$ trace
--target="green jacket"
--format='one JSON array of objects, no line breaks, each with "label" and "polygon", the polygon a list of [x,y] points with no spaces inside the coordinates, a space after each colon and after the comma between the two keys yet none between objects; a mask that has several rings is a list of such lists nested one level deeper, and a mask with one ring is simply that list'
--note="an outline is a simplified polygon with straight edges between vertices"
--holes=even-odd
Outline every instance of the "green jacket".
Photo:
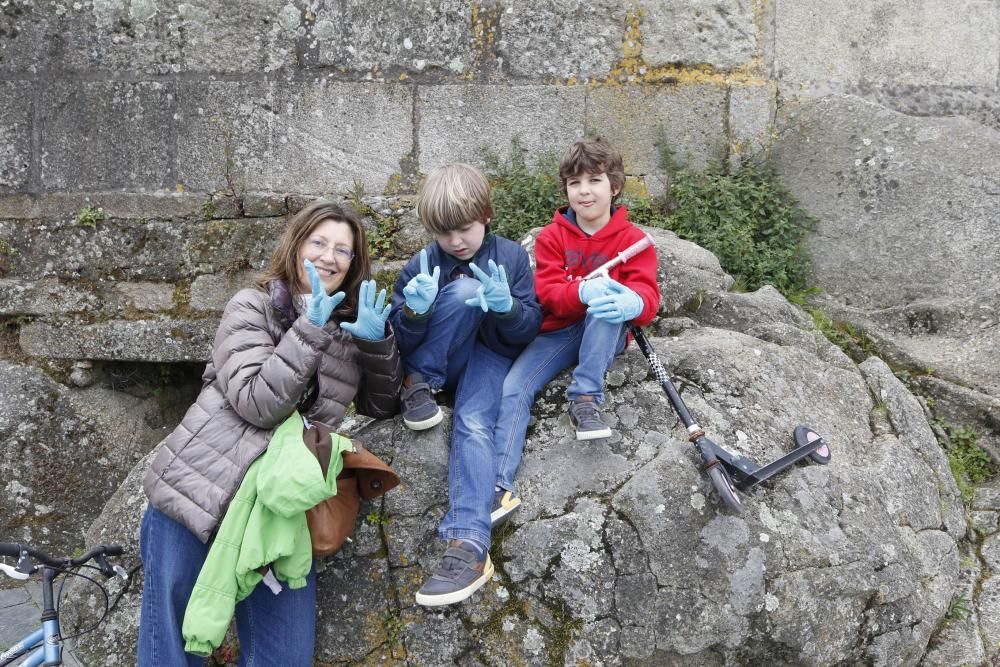
[{"label": "green jacket", "polygon": [[228,509],[196,582],[187,606],[182,628],[186,652],[207,656],[221,644],[234,613],[236,603],[246,598],[264,577],[257,569],[270,566],[276,577],[292,589],[303,588],[312,565],[312,547],[304,510],[337,493],[336,479],[343,466],[342,453],[354,448],[350,439],[333,434],[333,453],[325,479],[316,458],[306,447],[302,439],[303,421],[296,411],[276,429],[264,454],[251,465]]}]

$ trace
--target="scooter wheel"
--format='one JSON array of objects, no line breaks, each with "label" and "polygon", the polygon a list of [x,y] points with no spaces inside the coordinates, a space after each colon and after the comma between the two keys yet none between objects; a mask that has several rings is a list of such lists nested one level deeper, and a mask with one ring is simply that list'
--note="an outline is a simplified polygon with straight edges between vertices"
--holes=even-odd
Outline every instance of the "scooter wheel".
[{"label": "scooter wheel", "polygon": [[742,504],[728,474],[721,465],[715,465],[708,469],[707,473],[716,491],[726,506],[736,514],[741,514],[742,510]]},{"label": "scooter wheel", "polygon": [[797,447],[801,447],[810,446],[818,440],[821,441],[820,446],[814,451],[809,454],[809,458],[815,462],[822,465],[829,463],[832,454],[828,445],[822,441],[822,437],[818,434],[807,427],[803,426],[798,426],[795,430],[794,437]]}]

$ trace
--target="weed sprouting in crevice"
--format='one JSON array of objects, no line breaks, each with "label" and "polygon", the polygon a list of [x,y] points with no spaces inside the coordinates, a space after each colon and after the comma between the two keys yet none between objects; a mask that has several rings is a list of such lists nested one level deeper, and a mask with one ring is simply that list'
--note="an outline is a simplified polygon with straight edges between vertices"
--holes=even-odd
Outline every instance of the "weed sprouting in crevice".
[{"label": "weed sprouting in crevice", "polygon": [[944,423],[941,419],[934,419],[939,428],[934,430],[937,435],[944,434],[944,439],[941,443],[946,452],[950,468],[954,477],[963,501],[968,506],[972,501],[976,487],[995,476],[998,471],[989,453],[978,445],[979,437],[975,430],[967,426],[956,426]]},{"label": "weed sprouting in crevice", "polygon": [[88,205],[81,208],[78,212],[75,219],[76,223],[81,226],[96,229],[98,224],[106,219],[106,214],[103,208],[90,205]]}]

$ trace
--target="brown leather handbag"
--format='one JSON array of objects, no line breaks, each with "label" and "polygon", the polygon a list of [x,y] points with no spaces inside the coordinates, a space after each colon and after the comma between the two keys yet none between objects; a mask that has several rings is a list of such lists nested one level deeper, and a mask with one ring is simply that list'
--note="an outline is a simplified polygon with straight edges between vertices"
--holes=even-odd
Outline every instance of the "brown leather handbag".
[{"label": "brown leather handbag", "polygon": [[[368,451],[357,440],[351,440],[355,450],[343,452],[343,468],[337,479],[337,493],[306,511],[306,517],[311,536],[314,556],[326,556],[337,552],[354,530],[362,498],[369,500],[380,496],[398,485],[400,481],[400,476],[375,455]],[[329,467],[333,449],[330,430],[321,425],[317,424],[303,430],[303,439],[308,449],[316,456],[325,475]]]}]

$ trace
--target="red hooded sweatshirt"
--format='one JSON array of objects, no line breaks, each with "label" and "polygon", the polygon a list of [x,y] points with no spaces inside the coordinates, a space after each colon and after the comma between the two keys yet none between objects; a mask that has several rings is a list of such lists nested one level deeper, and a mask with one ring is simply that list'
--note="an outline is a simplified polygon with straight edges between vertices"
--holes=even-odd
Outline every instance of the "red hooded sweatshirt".
[{"label": "red hooded sweatshirt", "polygon": [[[567,206],[555,211],[553,222],[543,228],[536,239],[535,248],[536,267],[535,282],[536,290],[543,314],[541,332],[559,330],[585,318],[587,306],[579,300],[580,279],[614,257],[626,248],[644,237],[644,233],[629,221],[625,207],[615,209],[609,222],[595,234],[589,237],[575,224],[566,218]],[[610,277],[637,293],[643,301],[643,310],[632,322],[639,326],[649,324],[659,309],[660,293],[657,278],[657,256],[653,247],[649,247],[634,258],[610,270]]]}]

